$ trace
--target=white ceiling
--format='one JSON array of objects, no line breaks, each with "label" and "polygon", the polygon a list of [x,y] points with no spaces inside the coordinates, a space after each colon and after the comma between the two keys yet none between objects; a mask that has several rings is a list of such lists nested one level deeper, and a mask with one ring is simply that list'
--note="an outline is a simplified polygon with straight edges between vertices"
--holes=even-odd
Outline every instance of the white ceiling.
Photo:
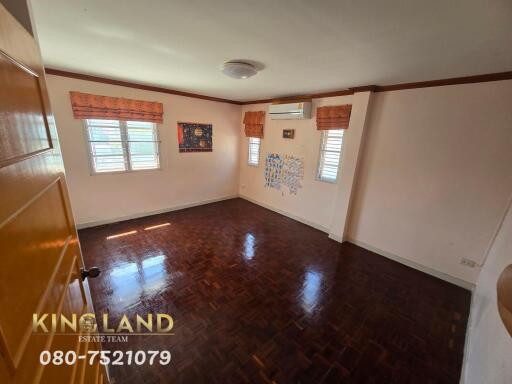
[{"label": "white ceiling", "polygon": [[[32,0],[34,19],[46,67],[153,85],[241,101],[343,89],[348,87],[373,84],[384,85],[507,71],[512,70],[512,0],[256,0]],[[249,59],[263,63],[265,68],[254,77],[244,80],[229,79],[219,71],[220,64],[231,59]]]}]

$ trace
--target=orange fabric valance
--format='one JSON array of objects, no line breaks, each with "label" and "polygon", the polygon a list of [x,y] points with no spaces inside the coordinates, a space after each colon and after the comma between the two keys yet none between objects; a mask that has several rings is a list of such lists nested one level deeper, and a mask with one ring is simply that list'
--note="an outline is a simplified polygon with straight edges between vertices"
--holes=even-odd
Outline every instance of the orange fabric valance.
[{"label": "orange fabric valance", "polygon": [[345,129],[347,129],[349,124],[351,112],[351,105],[338,105],[336,106],[328,106],[318,107],[316,116],[317,126],[317,130]]},{"label": "orange fabric valance", "polygon": [[75,119],[104,119],[127,120],[142,121],[158,123],[163,123],[163,103],[135,100],[115,97],[101,96],[71,91],[70,96],[73,111]]},{"label": "orange fabric valance", "polygon": [[245,133],[246,137],[250,137],[263,138],[263,131],[265,116],[265,111],[249,111],[245,113],[243,122],[245,126]]}]

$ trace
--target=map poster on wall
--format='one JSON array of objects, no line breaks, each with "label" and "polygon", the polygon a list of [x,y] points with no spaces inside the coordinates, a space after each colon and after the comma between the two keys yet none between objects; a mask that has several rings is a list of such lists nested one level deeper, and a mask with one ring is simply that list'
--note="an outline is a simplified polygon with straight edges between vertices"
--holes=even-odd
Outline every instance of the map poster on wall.
[{"label": "map poster on wall", "polygon": [[274,188],[280,190],[281,186],[281,174],[283,165],[283,161],[279,154],[275,153],[268,153],[266,158],[265,167],[265,187]]},{"label": "map poster on wall", "polygon": [[206,124],[182,122],[178,122],[177,125],[178,140],[179,146],[179,152],[212,152],[212,124]]}]

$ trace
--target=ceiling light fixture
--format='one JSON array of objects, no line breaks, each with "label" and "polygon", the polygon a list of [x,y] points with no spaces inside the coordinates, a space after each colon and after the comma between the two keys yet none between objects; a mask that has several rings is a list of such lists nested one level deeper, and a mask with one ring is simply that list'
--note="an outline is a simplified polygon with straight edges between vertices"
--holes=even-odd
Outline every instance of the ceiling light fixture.
[{"label": "ceiling light fixture", "polygon": [[252,64],[246,62],[240,61],[228,61],[222,65],[221,70],[224,74],[232,78],[237,79],[245,79],[250,77],[254,75],[258,72],[257,68]]}]

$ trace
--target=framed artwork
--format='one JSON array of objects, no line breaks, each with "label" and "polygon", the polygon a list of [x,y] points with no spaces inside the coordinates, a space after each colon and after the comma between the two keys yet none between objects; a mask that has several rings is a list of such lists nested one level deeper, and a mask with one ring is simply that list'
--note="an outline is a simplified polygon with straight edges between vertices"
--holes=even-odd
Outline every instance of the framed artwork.
[{"label": "framed artwork", "polygon": [[212,152],[212,124],[206,124],[183,122],[178,122],[177,125],[178,140],[179,146],[179,152]]},{"label": "framed artwork", "polygon": [[283,129],[282,137],[288,139],[294,139],[294,137],[295,129]]}]

